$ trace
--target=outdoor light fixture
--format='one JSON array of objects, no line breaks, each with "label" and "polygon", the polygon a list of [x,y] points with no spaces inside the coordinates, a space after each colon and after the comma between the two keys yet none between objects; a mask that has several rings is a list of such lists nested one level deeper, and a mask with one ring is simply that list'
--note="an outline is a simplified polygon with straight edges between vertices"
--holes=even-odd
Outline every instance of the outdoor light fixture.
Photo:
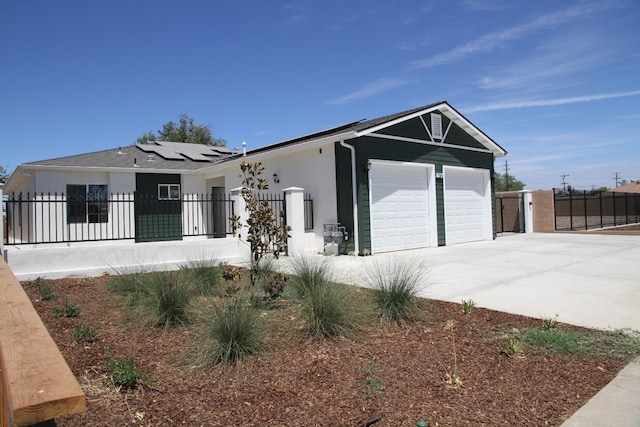
[{"label": "outdoor light fixture", "polygon": [[367,171],[370,171],[371,169],[372,164],[370,160],[368,160],[367,165]]},{"label": "outdoor light fixture", "polygon": [[274,173],[273,175],[273,179],[274,183],[278,184],[280,181],[278,176],[277,173]]}]

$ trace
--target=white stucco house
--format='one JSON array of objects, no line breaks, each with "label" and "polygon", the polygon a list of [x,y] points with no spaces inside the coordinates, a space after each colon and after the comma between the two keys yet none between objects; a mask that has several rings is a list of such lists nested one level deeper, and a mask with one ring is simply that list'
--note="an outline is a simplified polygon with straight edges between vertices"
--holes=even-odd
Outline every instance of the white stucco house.
[{"label": "white stucco house", "polygon": [[275,204],[279,222],[297,221],[293,231],[297,246],[320,253],[325,247],[324,224],[338,224],[346,239],[339,244],[339,253],[374,253],[443,245],[494,238],[493,185],[494,159],[507,155],[506,151],[446,102],[433,104],[375,119],[358,121],[246,152],[233,153],[226,148],[170,142],[156,142],[111,148],[102,151],[20,164],[10,177],[3,191],[9,195],[6,244],[34,244],[91,240],[129,240],[133,242],[156,240],[203,238],[230,238],[228,220],[232,209],[238,214],[237,191],[241,186],[240,162],[261,162],[270,185],[269,192],[277,200],[286,192],[289,206]]}]

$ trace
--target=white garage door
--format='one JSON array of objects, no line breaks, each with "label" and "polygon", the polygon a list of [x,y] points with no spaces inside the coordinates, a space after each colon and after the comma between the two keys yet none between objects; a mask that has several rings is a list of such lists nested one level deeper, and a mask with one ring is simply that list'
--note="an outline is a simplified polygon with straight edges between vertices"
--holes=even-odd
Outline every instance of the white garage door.
[{"label": "white garage door", "polygon": [[[370,194],[371,208],[370,212],[372,253],[376,253],[419,248],[431,246],[432,238],[436,235],[429,232],[432,225],[431,217],[435,215],[435,203],[429,200],[436,195],[431,196],[429,188],[430,170],[427,165],[385,162],[374,162],[369,173],[370,181]],[[434,205],[434,214],[430,213],[430,204]]]},{"label": "white garage door", "polygon": [[489,170],[452,167],[444,167],[444,180],[445,220],[446,244],[458,243],[482,240],[489,240],[493,238],[492,224]]}]

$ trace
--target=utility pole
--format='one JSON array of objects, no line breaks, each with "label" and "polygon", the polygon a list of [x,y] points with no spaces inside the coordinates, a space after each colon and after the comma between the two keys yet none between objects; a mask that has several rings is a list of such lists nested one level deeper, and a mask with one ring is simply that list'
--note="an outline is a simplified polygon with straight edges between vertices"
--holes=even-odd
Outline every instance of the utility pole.
[{"label": "utility pole", "polygon": [[569,176],[568,174],[563,174],[565,175],[561,175],[562,182],[563,188],[563,192],[566,192],[566,183],[567,185],[565,178]]},{"label": "utility pole", "polygon": [[620,172],[614,172],[615,177],[613,178],[615,181],[615,187],[617,188],[619,185],[620,176]]},{"label": "utility pole", "polygon": [[504,164],[505,172],[505,191],[508,191],[509,189],[509,185],[508,162],[509,161],[505,160],[505,166]]}]

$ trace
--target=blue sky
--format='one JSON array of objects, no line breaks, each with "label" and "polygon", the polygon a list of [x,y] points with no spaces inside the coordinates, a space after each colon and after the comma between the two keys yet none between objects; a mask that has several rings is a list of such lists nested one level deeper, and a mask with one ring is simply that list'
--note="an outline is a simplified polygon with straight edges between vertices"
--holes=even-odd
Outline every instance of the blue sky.
[{"label": "blue sky", "polygon": [[[227,139],[229,148],[240,147],[243,140],[250,149],[364,118],[369,119],[445,100],[510,152],[509,171],[531,189],[561,187],[560,175],[567,174],[566,182],[579,189],[615,185],[614,173],[627,180],[640,180],[640,3],[636,0],[559,1],[470,0],[453,1],[272,1],[240,2],[141,0],[80,1],[4,0],[0,5],[0,145],[0,164],[11,171],[20,163],[112,148],[133,143],[138,136],[186,113],[198,122],[211,126],[215,135]],[[496,171],[505,171],[503,159],[496,161]]]}]

